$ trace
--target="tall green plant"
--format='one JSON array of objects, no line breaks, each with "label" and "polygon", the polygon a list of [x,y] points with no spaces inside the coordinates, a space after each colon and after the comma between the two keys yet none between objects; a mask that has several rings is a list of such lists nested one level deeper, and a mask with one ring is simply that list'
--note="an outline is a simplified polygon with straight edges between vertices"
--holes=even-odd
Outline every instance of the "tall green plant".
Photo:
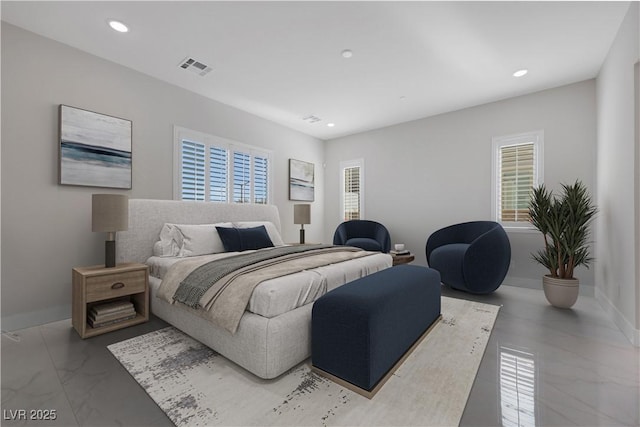
[{"label": "tall green plant", "polygon": [[534,259],[549,270],[551,277],[568,279],[573,278],[575,267],[583,265],[588,268],[591,261],[588,244],[589,226],[597,211],[586,188],[579,180],[572,185],[562,184],[563,191],[561,197],[556,197],[543,185],[533,189],[529,209],[530,222],[543,234],[545,247],[533,255]]}]

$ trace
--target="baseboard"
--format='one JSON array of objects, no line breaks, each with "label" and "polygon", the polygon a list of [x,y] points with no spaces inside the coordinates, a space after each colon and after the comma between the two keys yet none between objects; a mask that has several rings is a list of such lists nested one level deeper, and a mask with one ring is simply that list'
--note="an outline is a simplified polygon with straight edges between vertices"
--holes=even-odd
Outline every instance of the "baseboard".
[{"label": "baseboard", "polygon": [[71,304],[68,305],[52,307],[44,310],[22,313],[6,316],[2,316],[0,326],[3,331],[14,331],[57,321],[71,318]]},{"label": "baseboard", "polygon": [[[542,278],[536,279],[518,277],[508,276],[503,280],[503,285],[506,285],[531,289],[543,290],[542,285]],[[579,296],[588,296],[592,297],[595,295],[593,286],[590,286],[581,284],[579,287]]]},{"label": "baseboard", "polygon": [[636,347],[640,347],[640,330],[635,328],[634,327],[600,289],[595,289],[595,297],[605,312],[614,322],[631,343]]}]

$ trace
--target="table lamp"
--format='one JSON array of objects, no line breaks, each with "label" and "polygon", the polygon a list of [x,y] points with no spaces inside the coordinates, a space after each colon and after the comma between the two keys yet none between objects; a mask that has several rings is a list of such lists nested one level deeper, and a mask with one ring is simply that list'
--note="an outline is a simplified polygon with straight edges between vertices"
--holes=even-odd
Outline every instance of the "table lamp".
[{"label": "table lamp", "polygon": [[294,224],[301,224],[300,235],[300,244],[305,244],[305,235],[304,224],[310,224],[310,204],[295,204],[294,207]]},{"label": "table lamp", "polygon": [[128,229],[128,198],[126,195],[114,194],[92,194],[92,232],[107,232],[108,236],[105,242],[105,267],[110,268],[115,267],[116,263],[115,235],[117,231],[124,231]]}]

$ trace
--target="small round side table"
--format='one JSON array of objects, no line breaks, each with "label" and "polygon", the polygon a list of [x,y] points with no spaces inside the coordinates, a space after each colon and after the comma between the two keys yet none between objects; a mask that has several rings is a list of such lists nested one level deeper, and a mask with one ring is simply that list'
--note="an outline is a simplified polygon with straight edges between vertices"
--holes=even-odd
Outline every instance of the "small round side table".
[{"label": "small round side table", "polygon": [[393,258],[392,264],[393,266],[410,263],[410,262],[414,261],[415,257],[413,254],[409,253],[410,254],[398,255],[392,255],[392,260]]}]

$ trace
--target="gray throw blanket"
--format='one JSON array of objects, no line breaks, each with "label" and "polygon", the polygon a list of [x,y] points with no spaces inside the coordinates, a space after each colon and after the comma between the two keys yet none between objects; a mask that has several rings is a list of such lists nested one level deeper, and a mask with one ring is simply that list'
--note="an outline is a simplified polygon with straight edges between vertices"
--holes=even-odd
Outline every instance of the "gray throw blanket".
[{"label": "gray throw blanket", "polygon": [[188,275],[180,284],[173,297],[174,301],[182,303],[192,308],[200,308],[200,300],[210,287],[224,277],[235,271],[253,264],[264,261],[273,259],[287,255],[305,252],[320,249],[333,247],[330,245],[299,245],[297,246],[287,246],[271,248],[267,250],[261,250],[249,253],[243,253],[219,260],[207,263],[197,268]]}]

